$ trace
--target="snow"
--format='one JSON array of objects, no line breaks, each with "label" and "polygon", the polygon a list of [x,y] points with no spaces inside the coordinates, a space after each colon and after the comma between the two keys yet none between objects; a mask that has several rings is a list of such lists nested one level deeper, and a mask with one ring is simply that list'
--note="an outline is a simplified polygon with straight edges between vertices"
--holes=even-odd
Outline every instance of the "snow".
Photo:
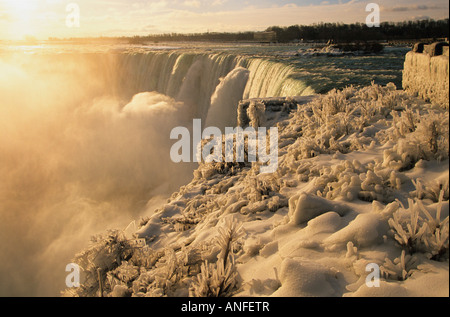
[{"label": "snow", "polygon": [[289,201],[289,213],[290,221],[295,224],[299,225],[317,217],[325,212],[334,211],[343,216],[347,210],[347,208],[338,204],[333,203],[328,200],[311,194],[302,193],[298,196],[293,196]]},{"label": "snow", "polygon": [[[132,249],[126,248],[130,242],[116,233],[114,243],[106,235],[76,257],[75,262],[84,264],[104,246],[115,247],[114,261],[103,264],[95,262],[106,275],[104,291],[107,296],[182,296],[193,295],[298,297],[345,296],[449,296],[448,215],[448,156],[449,150],[448,111],[438,104],[431,104],[399,90],[392,84],[383,87],[374,85],[358,89],[351,87],[312,98],[288,116],[276,116],[273,109],[253,101],[249,115],[248,124],[276,125],[279,129],[279,167],[274,174],[259,174],[258,164],[200,163],[191,182],[172,195],[164,207],[151,211],[133,237],[146,240],[146,247]],[[96,290],[96,282],[89,278],[93,273],[87,265],[84,288],[67,290],[65,295],[89,295],[88,290]],[[380,267],[380,287],[369,287],[366,283],[367,267]],[[411,237],[402,245],[402,236]],[[109,252],[104,261],[113,259]]]},{"label": "snow", "polygon": [[271,295],[277,297],[302,297],[333,296],[335,292],[332,285],[335,279],[336,281],[335,273],[330,269],[313,261],[301,259],[296,259],[287,258],[281,263],[280,278],[281,287]]}]

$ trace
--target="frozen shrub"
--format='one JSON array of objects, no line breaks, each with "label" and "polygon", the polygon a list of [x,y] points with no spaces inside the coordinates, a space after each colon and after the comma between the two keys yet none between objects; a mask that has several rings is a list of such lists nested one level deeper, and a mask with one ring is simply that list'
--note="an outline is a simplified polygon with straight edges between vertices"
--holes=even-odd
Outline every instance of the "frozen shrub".
[{"label": "frozen shrub", "polygon": [[398,95],[394,92],[388,92],[384,94],[383,94],[380,99],[378,99],[379,104],[380,102],[380,108],[389,110],[393,110],[398,109],[401,104],[401,100],[399,100]]},{"label": "frozen shrub", "polygon": [[400,116],[397,111],[392,111],[391,114],[393,118],[393,122],[392,125],[397,138],[404,137],[408,134],[414,132],[417,128],[417,126],[420,121],[420,115],[418,110],[415,112],[411,110],[408,106],[404,111],[400,112]]},{"label": "frozen shrub", "polygon": [[431,259],[438,260],[445,256],[449,257],[448,256],[449,248],[449,216],[442,220],[441,217],[442,207],[443,201],[444,191],[441,191],[438,202],[436,210],[436,216],[434,217],[430,214],[426,207],[423,205],[422,201],[417,201],[420,209],[426,217],[426,221],[428,228],[428,233],[424,239],[424,243],[427,249],[427,251],[430,255]]},{"label": "frozen shrub", "polygon": [[[427,229],[426,224],[420,221],[419,209],[417,205],[413,203],[413,201],[409,199],[409,208],[407,211],[404,207],[393,214],[393,218],[389,219],[389,224],[394,231],[394,238],[401,246],[407,250],[409,254],[413,254],[419,250],[423,237]],[[405,212],[409,214],[409,218],[404,217]]]},{"label": "frozen shrub", "polygon": [[275,193],[279,192],[281,186],[280,185],[278,179],[273,176],[269,176],[267,177],[259,178],[255,178],[255,190],[259,192],[261,196],[270,196],[274,194]]},{"label": "frozen shrub", "polygon": [[288,199],[284,197],[276,196],[272,196],[267,205],[269,211],[274,212],[283,207],[288,207]]},{"label": "frozen shrub", "polygon": [[443,220],[441,220],[442,205],[444,193],[442,190],[439,196],[438,204],[435,217],[431,216],[429,212],[424,206],[422,201],[418,200],[417,203],[420,209],[426,217],[427,218],[426,220],[428,227],[431,231],[433,233],[438,229],[442,228],[447,222],[448,224],[448,217]]},{"label": "frozen shrub", "polygon": [[181,232],[186,231],[190,229],[199,223],[200,221],[199,219],[195,218],[190,215],[184,214],[184,215],[176,217],[166,218],[162,218],[162,222],[165,223],[169,223],[173,225],[175,231],[177,232]]},{"label": "frozen shrub", "polygon": [[121,285],[116,285],[110,295],[112,297],[130,297],[131,295],[131,293],[127,286]]},{"label": "frozen shrub", "polygon": [[[409,204],[409,208],[402,207],[394,213],[392,219],[389,219],[389,224],[393,230],[395,240],[410,254],[417,252],[421,252],[427,254],[430,259],[437,260],[448,254],[449,242],[449,216],[441,220],[442,200],[442,193],[436,211],[436,215],[434,218],[420,200],[415,203],[412,199],[408,200]],[[426,218],[421,217],[420,213],[424,214]]]},{"label": "frozen shrub", "polygon": [[219,235],[217,239],[217,243],[221,250],[216,263],[209,263],[206,261],[202,264],[200,273],[196,277],[190,288],[190,295],[194,297],[224,297],[231,296],[237,287],[237,279],[238,274],[236,270],[234,258],[234,249],[238,240],[242,237],[244,233],[241,226],[235,220],[225,222],[226,228],[219,227]]},{"label": "frozen shrub", "polygon": [[[419,115],[415,115],[415,117],[420,117],[420,120],[415,119],[401,120],[404,122],[414,121],[414,123],[398,124],[394,119],[394,127],[396,132],[391,136],[392,140],[397,141],[388,159],[386,159],[384,164],[389,164],[389,160],[398,162],[400,170],[407,170],[413,168],[418,161],[422,159],[427,160],[443,160],[448,158],[449,150],[448,116],[441,113],[428,111]],[[415,129],[412,128],[412,125],[416,125]],[[413,132],[407,133],[408,130]]]},{"label": "frozen shrub", "polygon": [[410,196],[421,200],[425,199],[429,199],[434,202],[438,202],[440,198],[440,195],[442,195],[442,200],[449,200],[449,179],[443,180],[436,180],[429,182],[424,183],[421,179],[417,179],[414,181],[413,179],[412,182],[417,190],[410,192]]},{"label": "frozen shrub", "polygon": [[425,150],[425,154],[433,159],[444,159],[448,158],[449,148],[449,136],[448,115],[443,115],[443,113],[433,112],[428,112],[422,119],[417,129],[416,138],[426,146]]},{"label": "frozen shrub", "polygon": [[119,267],[111,271],[107,272],[106,285],[108,285],[110,290],[114,290],[116,286],[123,286],[128,288],[134,280],[138,278],[140,273],[140,270],[138,266],[135,266],[127,262],[123,262]]},{"label": "frozen shrub", "polygon": [[[107,273],[108,272],[120,266],[122,262],[128,260],[131,256],[133,247],[125,237],[122,231],[118,230],[112,230],[105,234],[92,237],[92,242],[90,247],[82,252],[76,255],[73,262],[78,264],[84,273],[84,280],[80,286],[81,287],[74,289],[76,294],[72,294],[72,296],[96,296],[99,290],[99,285],[101,284],[105,285]],[[74,292],[72,289],[70,292]]]},{"label": "frozen shrub", "polygon": [[393,201],[395,196],[395,190],[399,190],[406,179],[406,177],[400,173],[389,168],[384,168],[381,163],[374,162],[362,165],[359,161],[354,160],[353,162],[345,161],[341,164],[337,164],[330,167],[325,167],[320,170],[320,175],[314,179],[314,188],[318,196],[333,200],[340,200],[351,201],[358,198],[362,200],[371,202],[375,200],[388,203]]},{"label": "frozen shrub", "polygon": [[165,256],[160,260],[156,264],[156,268],[154,276],[155,278],[153,283],[152,288],[159,290],[162,295],[169,295],[173,292],[173,288],[180,282],[184,275],[184,268],[183,261],[182,257],[178,257],[173,249],[167,248],[165,251]]},{"label": "frozen shrub", "polygon": [[201,273],[197,275],[195,280],[190,289],[190,296],[195,297],[228,297],[232,295],[236,287],[236,280],[237,274],[235,267],[234,259],[230,259],[225,265],[225,261],[222,259],[214,264],[208,263],[207,261],[202,264]]},{"label": "frozen shrub", "polygon": [[358,171],[350,161],[346,161],[342,164],[336,165],[330,168],[325,168],[321,170],[321,176],[315,179],[314,183],[318,188],[317,194],[328,199],[340,199],[348,201],[351,201],[355,199],[361,189],[361,182],[358,176]]},{"label": "frozen shrub", "polygon": [[173,250],[166,249],[165,253],[151,270],[141,272],[141,273],[137,278],[133,280],[132,287],[134,295],[138,296],[141,294],[149,297],[172,296],[183,276],[183,272],[184,267],[181,260],[177,258]]},{"label": "frozen shrub", "polygon": [[312,178],[318,176],[320,176],[319,168],[311,163],[311,162],[306,161],[302,161],[298,166],[295,172],[296,172],[298,180],[302,182],[307,182]]},{"label": "frozen shrub", "polygon": [[389,168],[383,168],[379,162],[374,164],[369,164],[367,173],[363,173],[359,175],[362,182],[361,185],[361,190],[357,196],[362,200],[371,202],[376,200],[387,203],[394,201],[395,197],[394,193],[396,189],[401,189],[403,176]]},{"label": "frozen shrub", "polygon": [[346,110],[347,102],[346,93],[341,92],[336,90],[337,89],[334,89],[331,91],[323,98],[321,103],[323,112],[325,117],[334,115],[340,112],[344,112]]},{"label": "frozen shrub", "polygon": [[405,251],[403,250],[400,257],[397,258],[392,261],[386,257],[384,264],[380,268],[381,273],[383,274],[384,278],[402,281],[406,280],[412,273],[412,271],[415,267],[416,258],[410,255],[406,255]]},{"label": "frozen shrub", "polygon": [[240,238],[242,238],[244,234],[241,224],[234,220],[229,220],[225,222],[225,227],[218,227],[219,234],[217,238],[217,243],[221,250],[219,257],[223,259],[226,265],[229,255],[233,254],[234,249]]},{"label": "frozen shrub", "polygon": [[449,227],[448,222],[441,228],[437,228],[433,234],[428,236],[424,242],[426,246],[430,251],[430,259],[439,261],[443,258],[448,258],[449,248]]},{"label": "frozen shrub", "polygon": [[345,99],[348,100],[354,96],[357,91],[357,90],[353,85],[349,85],[351,86],[345,87],[342,91],[342,93]]},{"label": "frozen shrub", "polygon": [[281,282],[277,279],[267,279],[263,280],[255,279],[251,279],[253,280],[249,282],[248,286],[250,289],[250,294],[262,295],[269,296],[275,292],[275,291],[281,287]]}]

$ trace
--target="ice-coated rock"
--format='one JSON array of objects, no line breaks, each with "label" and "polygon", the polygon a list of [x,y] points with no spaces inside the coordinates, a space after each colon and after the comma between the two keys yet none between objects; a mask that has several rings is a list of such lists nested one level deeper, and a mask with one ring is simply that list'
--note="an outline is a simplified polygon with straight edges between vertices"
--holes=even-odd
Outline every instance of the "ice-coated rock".
[{"label": "ice-coated rock", "polygon": [[305,193],[301,193],[301,194],[293,196],[289,201],[289,216],[290,222],[296,225],[300,225],[305,223],[318,216],[323,214],[327,212],[333,211],[342,216],[349,210],[346,206],[340,204],[314,195]]}]

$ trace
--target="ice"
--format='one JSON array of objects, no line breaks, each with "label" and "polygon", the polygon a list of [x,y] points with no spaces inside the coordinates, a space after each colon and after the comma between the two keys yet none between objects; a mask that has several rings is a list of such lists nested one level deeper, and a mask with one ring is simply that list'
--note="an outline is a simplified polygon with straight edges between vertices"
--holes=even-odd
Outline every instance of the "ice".
[{"label": "ice", "polygon": [[343,249],[350,241],[359,248],[376,245],[383,242],[383,237],[387,232],[389,228],[387,224],[379,219],[378,215],[372,214],[360,214],[344,228],[334,233],[324,240],[324,244],[330,249],[335,250],[339,248]]},{"label": "ice", "polygon": [[406,54],[403,77],[403,88],[410,92],[418,95],[426,100],[440,105],[448,109],[449,105],[449,57],[444,55],[432,57],[430,55],[420,53],[410,52]]},{"label": "ice", "polygon": [[314,195],[304,193],[294,196],[289,200],[289,214],[290,220],[293,224],[300,225],[326,212],[333,211],[343,216],[348,209],[347,207],[339,204],[334,203],[330,201]]},{"label": "ice", "polygon": [[309,221],[307,225],[307,229],[311,234],[324,233],[333,233],[337,231],[341,227],[342,223],[342,219],[340,215],[334,211],[330,211],[319,216]]},{"label": "ice", "polygon": [[293,258],[286,258],[281,264],[280,277],[281,287],[271,295],[275,297],[330,297],[336,294],[333,286],[334,280],[336,280],[335,272],[326,267],[312,261]]}]

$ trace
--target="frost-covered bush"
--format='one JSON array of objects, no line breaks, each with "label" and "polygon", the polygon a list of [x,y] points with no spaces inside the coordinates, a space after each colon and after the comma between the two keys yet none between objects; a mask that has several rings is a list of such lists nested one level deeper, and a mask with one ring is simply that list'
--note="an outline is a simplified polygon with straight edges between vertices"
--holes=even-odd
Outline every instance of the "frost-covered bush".
[{"label": "frost-covered bush", "polygon": [[253,179],[254,183],[253,189],[259,193],[261,195],[257,198],[267,197],[272,195],[275,193],[279,192],[281,186],[279,180],[270,174],[269,176],[265,177],[255,178]]},{"label": "frost-covered bush", "polygon": [[226,228],[220,227],[217,242],[221,250],[216,263],[209,263],[206,261],[202,264],[201,271],[196,277],[190,289],[190,295],[194,297],[224,297],[231,296],[235,290],[237,285],[237,278],[238,274],[236,270],[234,258],[234,249],[238,240],[242,237],[244,233],[241,225],[234,221],[230,221],[226,223]]},{"label": "frost-covered bush", "polygon": [[419,215],[419,208],[410,199],[410,207],[408,210],[409,218],[406,218],[402,212],[400,212],[407,210],[403,207],[401,211],[398,211],[393,214],[393,218],[389,219],[389,224],[394,231],[394,238],[401,246],[407,250],[410,255],[420,250],[422,240],[427,228],[425,223],[419,221],[421,219]]},{"label": "frost-covered bush", "polygon": [[320,176],[320,172],[321,168],[308,161],[302,161],[301,163],[300,161],[296,169],[297,179],[302,182],[307,182],[315,177],[316,177]]},{"label": "frost-covered bush", "polygon": [[404,281],[411,275],[413,270],[415,267],[416,261],[415,257],[411,255],[407,255],[403,249],[401,255],[402,256],[395,258],[393,262],[388,258],[386,258],[384,264],[380,266],[380,270],[382,274],[385,279],[391,279],[400,281]]},{"label": "frost-covered bush", "polygon": [[371,202],[375,200],[382,202],[388,203],[395,200],[395,191],[400,189],[405,180],[405,176],[398,172],[389,168],[384,168],[380,162],[371,162],[363,165],[359,161],[355,160],[351,162],[347,160],[340,164],[336,164],[330,167],[325,167],[320,170],[320,176],[316,177],[313,181],[317,195],[332,200],[339,200],[352,201],[357,198],[361,200]]},{"label": "frost-covered bush", "polygon": [[[416,153],[418,148],[411,148],[410,143],[417,145],[419,134],[412,136],[418,129],[421,134],[421,126],[430,121],[431,112],[422,110],[415,100],[403,92],[397,91],[395,85],[391,84],[384,87],[373,84],[358,90],[348,88],[341,91],[333,90],[327,94],[319,96],[307,105],[299,108],[293,115],[288,125],[283,127],[281,134],[287,138],[295,136],[287,150],[289,154],[297,160],[312,158],[321,154],[346,153],[363,149],[373,144],[383,144],[389,141],[396,142],[401,139],[405,139],[400,148],[395,150],[397,156],[396,160],[401,161],[399,168],[408,166],[415,163],[414,159],[444,157],[445,147],[445,124],[441,118],[435,126],[428,127],[429,133],[428,141],[438,139],[428,144],[435,144],[423,153]],[[434,153],[431,157],[427,152]]]},{"label": "frost-covered bush", "polygon": [[243,249],[240,240],[244,233],[241,225],[234,221],[226,221],[223,226],[218,226],[218,236],[212,240],[186,246],[173,245],[165,247],[156,251],[145,245],[136,246],[135,240],[127,240],[121,231],[111,231],[107,235],[94,237],[92,246],[76,256],[75,263],[79,264],[83,271],[84,280],[80,287],[68,289],[62,293],[66,296],[99,296],[101,287],[102,296],[148,296],[152,297],[175,296],[230,296],[236,289],[238,282],[234,259],[235,253]]},{"label": "frost-covered bush", "polygon": [[425,244],[428,250],[432,260],[440,260],[443,258],[448,258],[449,248],[449,233],[448,220],[447,224],[441,228],[436,229],[434,233],[428,236],[424,241]]},{"label": "frost-covered bush", "polygon": [[[183,287],[184,280],[188,277],[187,268],[184,264],[183,252],[177,254],[172,248],[166,248],[164,251],[160,252],[160,256],[157,262],[151,268],[140,268],[140,273],[136,276],[127,276],[131,281],[127,283],[134,296],[158,297],[165,296],[173,296],[177,294],[183,295],[183,288],[186,294],[186,286]],[[121,266],[116,270],[124,270],[126,267]],[[127,271],[124,272],[126,275]]]},{"label": "frost-covered bush", "polygon": [[[217,153],[213,153],[213,147],[211,150],[211,154],[215,157],[211,157],[212,159],[208,161],[205,161],[206,157],[203,156],[198,168],[194,172],[194,177],[196,180],[209,179],[213,177],[218,174],[221,175],[234,175],[238,173],[242,168],[251,166],[251,162],[249,162],[248,155],[248,138],[244,137],[243,155],[244,153],[243,162],[237,162],[234,154],[233,161],[231,161],[225,157],[227,152],[226,145],[226,139],[224,134],[222,137],[217,137],[214,141],[221,145],[221,157],[216,157]],[[203,149],[212,139],[202,139],[199,145],[199,151]],[[236,142],[233,142],[233,153],[237,153]]]},{"label": "frost-covered bush", "polygon": [[448,158],[449,152],[449,126],[448,115],[438,112],[429,111],[419,114],[418,112],[414,114],[410,112],[400,118],[405,118],[400,120],[398,115],[394,115],[393,126],[393,133],[388,137],[397,143],[385,156],[384,165],[401,170],[408,170],[414,167],[416,163],[422,159],[427,160],[443,160]]},{"label": "frost-covered bush", "polygon": [[341,112],[348,111],[348,106],[349,104],[348,99],[348,95],[339,90],[333,89],[329,93],[325,95],[321,98],[315,101],[313,101],[313,105],[312,110],[316,118],[318,118],[322,124],[325,124],[329,118]]},{"label": "frost-covered bush", "polygon": [[315,179],[314,183],[318,188],[317,194],[328,199],[340,199],[348,201],[353,201],[361,190],[361,181],[359,177],[359,173],[362,172],[360,163],[356,161],[352,162],[346,160],[343,164],[339,164],[322,169],[319,177]]},{"label": "frost-covered bush", "polygon": [[236,280],[237,274],[235,267],[234,260],[232,258],[224,264],[224,260],[219,260],[217,263],[213,264],[206,262],[202,263],[201,272],[196,278],[190,289],[190,296],[195,297],[227,297],[233,294],[236,286]]},{"label": "frost-covered bush", "polygon": [[438,260],[446,255],[448,258],[449,246],[449,216],[442,220],[441,214],[443,206],[444,191],[441,192],[436,210],[436,214],[434,218],[420,200],[417,203],[420,209],[426,217],[425,221],[427,225],[428,229],[428,234],[425,236],[424,243],[432,259]]},{"label": "frost-covered bush", "polygon": [[113,230],[103,235],[99,235],[92,237],[91,246],[87,249],[76,255],[73,262],[79,265],[82,270],[84,279],[79,288],[74,288],[64,291],[62,294],[74,296],[96,296],[101,284],[105,285],[106,277],[108,272],[113,270],[120,266],[122,262],[131,258],[133,250],[133,245],[126,238],[122,231],[118,230]]},{"label": "frost-covered bush", "polygon": [[417,141],[424,145],[424,149],[421,149],[427,157],[426,158],[438,159],[442,160],[448,158],[449,152],[449,118],[440,112],[431,112],[431,111],[423,116],[415,132],[414,137]]},{"label": "frost-covered bush", "polygon": [[124,290],[125,287],[127,291],[124,293],[131,294],[128,289],[133,281],[139,277],[140,273],[140,267],[131,264],[131,263],[124,261],[119,267],[106,273],[106,284],[110,290],[114,291],[118,285]]},{"label": "frost-covered bush", "polygon": [[389,224],[393,231],[395,240],[410,254],[421,252],[427,254],[429,258],[438,260],[445,256],[448,256],[449,244],[449,215],[445,219],[441,219],[442,202],[442,193],[436,208],[436,213],[434,218],[420,200],[415,202],[408,198],[409,205],[408,209],[403,206],[393,214],[393,218],[389,219]]},{"label": "frost-covered bush", "polygon": [[419,110],[413,111],[410,107],[406,107],[406,109],[400,112],[396,111],[392,111],[391,114],[393,118],[392,126],[396,138],[406,137],[410,133],[415,132],[420,121],[420,115]]},{"label": "frost-covered bush", "polygon": [[368,201],[370,202],[376,200],[383,202],[392,202],[394,199],[393,193],[393,189],[401,186],[401,181],[394,172],[389,173],[389,171],[383,170],[377,170],[376,167],[373,171],[369,169],[365,175],[363,174],[360,175],[362,183],[361,184],[361,190],[357,196],[362,200]]},{"label": "frost-covered bush", "polygon": [[419,200],[429,199],[434,202],[438,202],[441,194],[443,200],[449,200],[449,179],[441,180],[435,180],[428,182],[423,182],[420,178],[412,181],[416,189],[416,190],[410,192],[410,196],[413,198],[421,199]]}]

